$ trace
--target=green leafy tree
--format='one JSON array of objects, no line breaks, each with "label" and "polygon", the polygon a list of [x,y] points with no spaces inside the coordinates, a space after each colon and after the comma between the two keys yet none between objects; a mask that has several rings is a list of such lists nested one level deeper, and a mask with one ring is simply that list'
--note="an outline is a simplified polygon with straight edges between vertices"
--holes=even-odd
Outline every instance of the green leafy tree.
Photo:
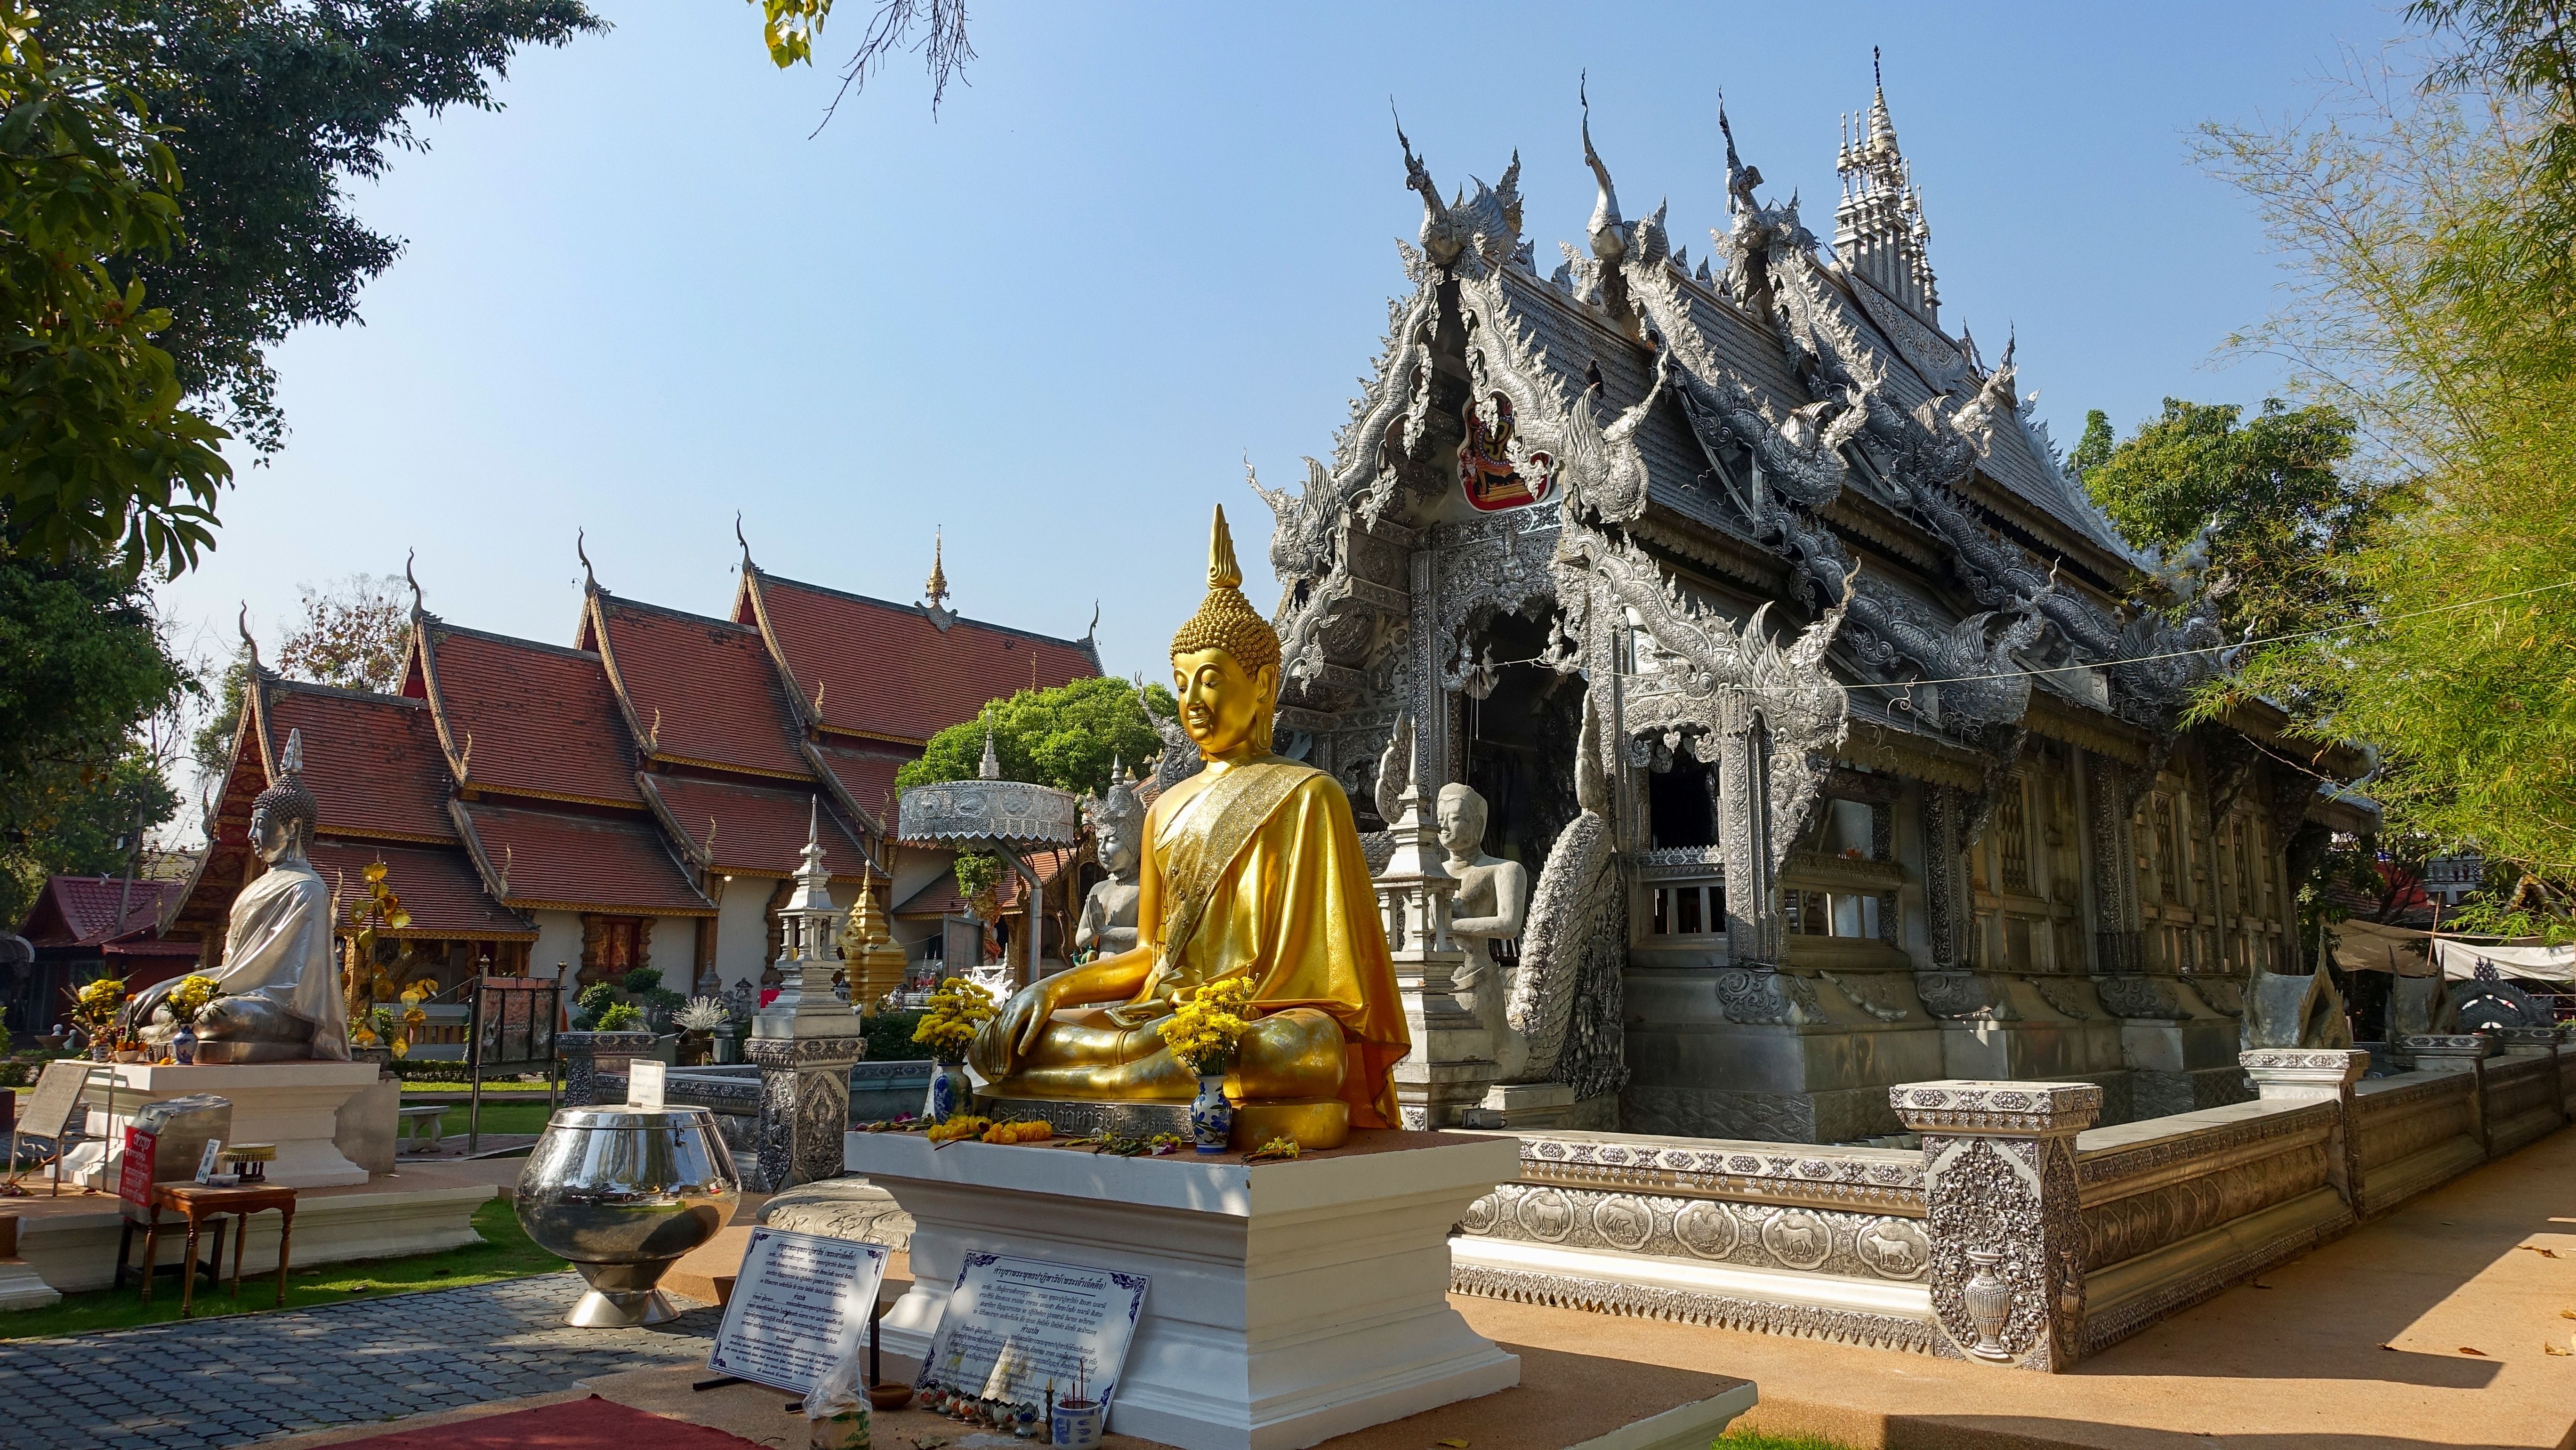
[{"label": "green leafy tree", "polygon": [[178,163],[137,96],[78,53],[52,54],[33,31],[34,16],[12,4],[0,7],[0,506],[15,549],[61,562],[122,552],[133,567],[148,562],[176,574],[211,543],[216,494],[231,475],[216,447],[224,432],[183,406],[184,382],[156,336],[171,325],[167,309],[150,304],[133,267],[168,253],[178,239]]},{"label": "green leafy tree", "polygon": [[[921,759],[904,764],[895,778],[898,788],[938,781],[972,778],[978,774],[989,728],[1003,777],[1046,785],[1081,794],[1105,792],[1113,759],[1139,769],[1160,756],[1162,745],[1141,707],[1139,688],[1131,681],[1105,676],[1079,679],[1053,689],[1020,692],[989,704],[978,719],[949,727],[932,737]],[[1168,717],[1177,709],[1168,688],[1149,684],[1140,696]]]},{"label": "green leafy tree", "polygon": [[110,270],[139,282],[170,319],[161,336],[185,395],[219,402],[224,419],[260,452],[274,451],[284,439],[268,351],[298,325],[355,321],[359,289],[395,261],[402,243],[366,226],[352,211],[346,185],[382,176],[393,152],[426,148],[419,124],[452,106],[498,110],[494,89],[520,48],[557,45],[607,28],[578,0],[60,0],[45,7],[37,35],[126,88],[162,135],[183,186],[168,247],[131,257]]},{"label": "green leafy tree", "polygon": [[166,724],[195,681],[168,652],[147,593],[120,567],[82,561],[57,563],[0,541],[0,657],[11,663],[0,675],[0,911],[10,923],[21,918],[48,873],[104,874],[125,869],[135,833],[165,824],[178,806],[151,743],[150,727]]},{"label": "green leafy tree", "polygon": [[[2376,744],[2383,766],[2369,786],[2398,829],[2481,850],[2503,878],[2563,882],[2576,876],[2576,576],[2576,389],[2563,254],[2547,258],[2531,243],[2576,210],[2569,169],[2553,160],[2576,101],[2560,61],[2520,59],[2524,44],[2562,45],[2560,30],[2539,38],[2513,20],[2551,7],[2476,3],[2417,7],[2457,49],[2418,80],[2358,61],[2287,127],[2204,127],[2201,158],[2252,199],[2290,273],[2287,305],[2238,343],[2288,360],[2298,393],[2356,419],[2357,466],[2402,488],[2336,572],[2358,607],[2353,628],[2255,653],[2241,684],[2292,702],[2311,734]],[[2517,902],[2547,906],[2547,890],[2512,890]]]},{"label": "green leafy tree", "polygon": [[250,654],[247,647],[238,648],[217,677],[200,687],[215,703],[190,738],[190,756],[206,791],[214,791],[229,767],[234,737],[239,730],[242,708],[250,674]]},{"label": "green leafy tree", "polygon": [[2290,407],[2270,400],[2249,420],[2238,406],[2202,404],[2167,398],[2161,414],[2115,448],[2102,448],[2110,432],[2103,414],[2092,413],[2075,458],[2085,486],[2130,544],[2173,554],[2192,546],[2207,549],[2207,566],[2226,581],[2220,609],[2231,632],[2269,638],[2348,619],[2351,605],[2338,568],[2357,548],[2363,531],[2385,511],[2386,491],[2345,475],[2341,467],[2352,451],[2353,421],[2330,406]]},{"label": "green leafy tree", "polygon": [[357,690],[389,692],[398,686],[407,655],[410,628],[408,603],[402,597],[404,585],[392,577],[354,574],[323,587],[301,586],[303,618],[282,641],[277,660],[280,672],[292,678]]}]

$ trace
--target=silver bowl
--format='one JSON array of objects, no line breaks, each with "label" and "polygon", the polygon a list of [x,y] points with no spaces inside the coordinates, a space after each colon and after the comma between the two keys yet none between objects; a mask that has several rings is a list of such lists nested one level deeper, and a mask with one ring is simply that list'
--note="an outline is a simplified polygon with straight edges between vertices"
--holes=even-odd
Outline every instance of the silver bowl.
[{"label": "silver bowl", "polygon": [[516,1191],[515,1209],[522,1226],[536,1245],[573,1263],[591,1286],[566,1317],[575,1327],[623,1327],[661,1323],[679,1313],[655,1286],[674,1261],[708,1241],[724,1226],[741,1189],[738,1175],[709,1108],[683,1105],[652,1111],[620,1106],[564,1108],[556,1112],[529,1157]]}]

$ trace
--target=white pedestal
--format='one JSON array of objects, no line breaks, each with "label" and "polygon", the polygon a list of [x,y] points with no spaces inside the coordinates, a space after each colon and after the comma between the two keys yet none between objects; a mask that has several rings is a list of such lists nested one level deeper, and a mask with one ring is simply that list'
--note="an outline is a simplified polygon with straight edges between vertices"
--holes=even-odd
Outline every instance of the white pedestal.
[{"label": "white pedestal", "polygon": [[1110,1429],[1191,1450],[1301,1450],[1337,1435],[1517,1385],[1520,1361],[1474,1333],[1449,1304],[1449,1230],[1474,1200],[1518,1172],[1516,1140],[1428,1134],[1355,1134],[1355,1148],[1376,1140],[1405,1146],[1255,1167],[1181,1157],[1126,1159],[1077,1150],[959,1144],[936,1150],[918,1134],[848,1134],[846,1166],[888,1191],[917,1224],[909,1246],[915,1285],[884,1318],[884,1350],[917,1363],[928,1347],[965,1252],[981,1250],[1143,1273],[1152,1281],[1111,1410]]},{"label": "white pedestal", "polygon": [[67,1158],[67,1171],[92,1187],[113,1190],[121,1163],[124,1130],[137,1110],[151,1102],[202,1093],[222,1096],[232,1103],[231,1142],[276,1143],[279,1156],[268,1166],[267,1181],[282,1187],[312,1188],[365,1184],[370,1175],[340,1152],[335,1143],[339,1107],[379,1079],[379,1068],[374,1063],[308,1061],[255,1064],[189,1065],[115,1064],[118,1085],[108,1108],[90,1110],[88,1130],[107,1141],[83,1145]]}]

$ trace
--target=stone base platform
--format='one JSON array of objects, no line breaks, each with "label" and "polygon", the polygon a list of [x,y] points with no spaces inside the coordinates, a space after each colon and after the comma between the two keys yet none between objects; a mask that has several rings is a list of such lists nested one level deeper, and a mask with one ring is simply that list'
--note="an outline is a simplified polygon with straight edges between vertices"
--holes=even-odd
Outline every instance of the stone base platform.
[{"label": "stone base platform", "polygon": [[[420,1164],[369,1184],[299,1191],[292,1249],[294,1267],[437,1252],[479,1242],[470,1220],[477,1209],[503,1192],[502,1176],[514,1182],[522,1162]],[[32,1196],[0,1201],[18,1220],[18,1253],[47,1288],[60,1293],[105,1289],[112,1284],[123,1219],[118,1198],[102,1194],[49,1196],[40,1191]],[[271,1213],[252,1216],[244,1260],[244,1280],[274,1270],[281,1218]],[[183,1254],[184,1233],[163,1232],[159,1262],[176,1265]],[[33,1300],[13,1306],[0,1299],[1,1307],[39,1307]],[[232,1247],[227,1242],[225,1271],[229,1276]]]},{"label": "stone base platform", "polygon": [[1310,1153],[1294,1162],[1247,1165],[1238,1153],[1124,1159],[1061,1146],[932,1145],[917,1134],[849,1134],[846,1165],[889,1193],[916,1222],[909,1249],[915,1283],[884,1320],[884,1352],[916,1364],[927,1349],[965,1253],[980,1250],[1147,1274],[1152,1282],[1111,1409],[1111,1430],[1191,1450],[1291,1450],[1518,1384],[1521,1361],[1472,1331],[1448,1301],[1449,1229],[1476,1198],[1518,1171],[1513,1139],[1385,1131],[1355,1133],[1343,1148]]},{"label": "stone base platform", "polygon": [[379,1080],[380,1070],[375,1063],[303,1061],[257,1064],[197,1065],[115,1064],[118,1084],[107,1107],[90,1109],[88,1131],[102,1140],[78,1146],[66,1158],[66,1174],[93,1188],[114,1188],[122,1159],[122,1128],[147,1103],[203,1093],[222,1096],[233,1102],[231,1142],[274,1143],[279,1153],[266,1174],[271,1184],[302,1189],[366,1184],[369,1174],[337,1147],[339,1109]]}]

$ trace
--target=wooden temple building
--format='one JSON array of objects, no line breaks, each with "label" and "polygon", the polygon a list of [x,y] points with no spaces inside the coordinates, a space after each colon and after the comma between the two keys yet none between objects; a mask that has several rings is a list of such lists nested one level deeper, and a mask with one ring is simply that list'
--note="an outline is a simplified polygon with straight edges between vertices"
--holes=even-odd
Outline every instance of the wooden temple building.
[{"label": "wooden temple building", "polygon": [[[944,920],[964,913],[947,852],[889,842],[894,775],[940,728],[974,718],[989,700],[1099,673],[1094,641],[1054,638],[952,613],[937,561],[923,603],[899,604],[767,574],[745,549],[731,610],[721,619],[623,598],[587,576],[571,644],[514,638],[455,625],[426,609],[416,580],[408,657],[398,692],[380,695],[286,680],[255,660],[227,775],[211,800],[205,858],[161,913],[159,938],[214,964],[233,897],[257,867],[247,836],[250,813],[292,731],[301,733],[306,782],[321,802],[313,864],[339,890],[344,927],[369,865],[380,860],[410,919],[394,936],[445,987],[470,973],[565,975],[583,985],[651,965],[669,988],[707,994],[756,989],[779,954],[778,914],[811,827],[818,829],[838,900],[849,909],[864,891],[915,960],[941,950]],[[1033,859],[1046,883],[1034,911],[1059,958],[1079,902],[1070,854]],[[1013,882],[1001,897],[1001,931],[1021,941],[1033,907]]]}]

